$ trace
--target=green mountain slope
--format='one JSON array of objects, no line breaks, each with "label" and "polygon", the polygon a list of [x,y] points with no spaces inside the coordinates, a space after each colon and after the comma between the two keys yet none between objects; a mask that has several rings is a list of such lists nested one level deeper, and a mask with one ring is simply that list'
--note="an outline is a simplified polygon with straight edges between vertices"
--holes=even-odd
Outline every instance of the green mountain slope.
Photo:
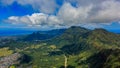
[{"label": "green mountain slope", "polygon": [[51,40],[57,42],[58,45],[61,45],[64,46],[60,49],[67,51],[71,51],[75,53],[77,53],[81,51],[82,50],[90,50],[94,51],[96,50],[98,51],[102,49],[111,48],[116,48],[120,46],[119,43],[120,45],[119,39],[120,41],[120,35],[109,32],[107,30],[101,29],[89,30],[84,28],[78,27],[72,27],[68,29],[68,31],[67,29],[65,33],[60,36],[56,38],[54,39],[56,40]]},{"label": "green mountain slope", "polygon": [[[91,30],[81,27],[74,26],[69,28],[65,31],[65,32],[60,35],[59,35],[55,37],[50,38],[47,40],[42,41],[35,43],[37,42],[31,41],[33,42],[16,41],[5,44],[6,46],[4,47],[7,47],[14,52],[11,53],[22,53],[26,55],[31,57],[30,62],[28,63],[21,64],[19,65],[24,67],[23,68],[31,67],[36,68],[65,68],[65,62],[67,66],[67,68],[89,68],[87,67],[94,68],[119,68],[120,66],[120,62],[119,60],[120,56],[119,51],[120,53],[120,36],[119,34],[115,34],[107,31],[108,30],[103,29],[99,29]],[[36,37],[34,36],[30,36],[34,38]],[[36,35],[39,36],[39,34]]]},{"label": "green mountain slope", "polygon": [[102,50],[98,53],[92,56],[88,59],[88,63],[90,63],[90,68],[120,68],[120,49],[104,49],[106,50]]},{"label": "green mountain slope", "polygon": [[111,46],[115,47],[119,46],[120,42],[119,43],[120,37],[120,35],[109,32],[103,29],[97,29],[93,30],[93,31],[89,33],[88,40],[90,43],[91,41],[91,45],[102,46],[103,44],[104,48],[106,45],[107,47]]},{"label": "green mountain slope", "polygon": [[88,29],[81,27],[73,26],[69,28],[63,33],[63,34],[52,39],[46,41],[50,44],[55,44],[60,46],[64,46],[65,45],[77,43],[80,37],[84,35],[86,33],[92,31]]},{"label": "green mountain slope", "polygon": [[33,32],[33,33],[28,35],[24,37],[22,37],[24,38],[20,40],[27,41],[39,41],[49,39],[54,37],[57,36],[61,35],[63,33],[65,33],[63,32],[67,29],[56,29],[54,30],[47,31],[43,31]]},{"label": "green mountain slope", "polygon": [[[111,68],[118,67],[119,66],[119,62],[118,61],[114,61],[115,58],[116,57],[116,59],[120,57],[118,57],[119,55],[118,51],[119,53],[120,49],[119,51],[120,46],[119,43],[120,45],[120,36],[119,34],[115,34],[107,31],[108,30],[102,29],[89,30],[84,28],[78,27],[72,27],[67,30],[66,31],[65,33],[58,37],[54,39],[52,39],[51,43],[53,44],[52,40],[53,41],[58,42],[54,44],[57,44],[55,45],[61,46],[60,49],[64,54],[68,54],[70,57],[70,55],[74,56],[78,56],[76,58],[77,62],[73,62],[73,61],[71,62],[76,63],[78,64],[78,68],[86,68],[90,65],[92,67],[90,68],[104,68],[100,66],[102,65],[100,64],[105,64],[104,67],[108,68],[107,64],[108,65],[110,66],[108,67]],[[113,50],[113,52],[106,56],[108,57],[101,59],[98,58],[98,59],[94,57],[90,57],[93,56],[97,54],[97,57],[104,56],[102,53],[102,55],[100,54],[99,56],[99,53],[103,52],[103,53],[107,54],[107,51],[108,53],[110,49],[116,49],[117,49],[117,53],[116,50]],[[91,60],[93,61],[87,62],[89,58],[93,59]],[[115,56],[114,55],[113,53],[116,53],[118,56]],[[112,63],[116,63],[115,67],[114,64],[113,66]],[[105,60],[106,60],[108,59],[110,60],[105,62]],[[95,65],[99,65],[96,67],[95,66]],[[90,62],[94,62],[92,63],[90,64]],[[98,62],[101,61],[101,63]],[[109,65],[109,64],[111,64],[111,66]],[[115,57],[110,57],[113,56]],[[112,62],[109,62],[110,61]]]}]

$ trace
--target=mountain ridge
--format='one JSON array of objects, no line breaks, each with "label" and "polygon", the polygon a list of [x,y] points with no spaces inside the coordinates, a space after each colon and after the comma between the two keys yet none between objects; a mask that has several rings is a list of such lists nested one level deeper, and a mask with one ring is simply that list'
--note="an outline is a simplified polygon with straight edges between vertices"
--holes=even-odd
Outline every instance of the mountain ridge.
[{"label": "mountain ridge", "polygon": [[[19,39],[18,41],[8,42],[7,45],[5,44],[11,50],[17,52],[21,52],[27,54],[27,55],[32,57],[31,62],[32,63],[28,63],[24,66],[30,66],[31,68],[31,64],[35,65],[38,68],[40,67],[45,68],[43,67],[49,68],[49,65],[54,66],[57,68],[64,68],[63,63],[64,65],[64,57],[65,55],[68,60],[67,67],[78,68],[88,68],[88,66],[91,68],[116,68],[120,66],[119,58],[120,54],[119,55],[120,49],[120,45],[119,39],[120,41],[120,35],[118,34],[113,33],[108,31],[104,29],[99,28],[92,30],[83,27],[73,26],[67,29],[63,32],[61,32],[58,36],[57,32],[53,31],[52,35],[56,33],[57,35],[48,39],[41,40],[37,42],[35,42],[36,39],[33,39],[31,43],[31,41],[25,42],[27,41],[23,41],[25,40],[19,42]],[[33,35],[37,34],[38,37],[42,36],[41,33],[37,32],[34,33],[36,34],[31,35],[34,37],[32,38],[36,38]],[[43,33],[44,37],[45,36],[47,35]],[[48,65],[45,64],[47,63]],[[56,65],[54,64],[57,63]],[[29,35],[28,37],[30,37]],[[59,34],[59,31],[58,32]],[[40,65],[41,64],[43,65]],[[114,64],[116,65],[113,65]]]}]

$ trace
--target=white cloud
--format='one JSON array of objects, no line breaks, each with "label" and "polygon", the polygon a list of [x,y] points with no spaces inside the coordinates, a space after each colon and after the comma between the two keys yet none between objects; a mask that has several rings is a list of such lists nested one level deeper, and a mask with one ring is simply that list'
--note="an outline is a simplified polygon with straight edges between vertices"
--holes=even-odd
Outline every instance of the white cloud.
[{"label": "white cloud", "polygon": [[57,5],[55,1],[56,0],[16,0],[19,4],[24,5],[32,5],[33,8],[40,11],[40,12],[49,13],[53,13],[57,7]]},{"label": "white cloud", "polygon": [[[120,21],[120,11],[119,13],[120,9],[119,5],[120,7],[120,2],[111,0],[112,1],[104,1],[100,6],[100,10],[97,12],[96,13],[94,16],[93,14],[91,18],[90,16],[90,21],[94,23],[110,23]],[[94,11],[93,10],[93,12],[94,12]]]},{"label": "white cloud", "polygon": [[56,0],[0,0],[0,3],[2,3],[2,5],[10,5],[15,2],[16,2],[21,5],[25,6],[26,5],[31,5],[33,8],[34,9],[41,12],[46,13],[54,13],[56,9],[58,6],[55,1]]},{"label": "white cloud", "polygon": [[[34,13],[31,15],[26,15],[21,17],[15,16],[13,16],[9,17],[7,21],[14,23],[23,23],[27,24],[31,26],[32,25],[36,25],[40,27],[49,27],[56,28],[65,27],[63,26],[68,27],[74,25],[79,25],[92,28],[93,27],[101,27],[101,23],[103,25],[104,23],[104,25],[106,24],[107,25],[113,22],[115,22],[120,21],[120,6],[119,8],[120,4],[120,1],[114,0],[97,0],[94,2],[90,0],[86,1],[84,5],[79,5],[85,1],[83,0],[77,0],[81,2],[80,3],[78,2],[79,3],[77,7],[72,6],[71,4],[67,2],[63,4],[56,15],[49,15],[45,13]],[[26,2],[26,3],[21,0],[23,2],[18,2],[24,5],[29,4],[35,1],[32,0],[29,0],[32,2]],[[40,1],[42,0],[38,0],[38,1]],[[36,3],[37,1],[37,0],[36,0]],[[46,1],[48,0],[44,0]]]},{"label": "white cloud", "polygon": [[85,22],[85,21],[87,18],[89,11],[91,11],[92,7],[92,5],[88,7],[82,7],[76,8],[72,6],[70,5],[72,4],[66,3],[61,7],[61,8],[56,16],[54,15],[49,15],[42,13],[35,13],[30,16],[30,15],[23,16],[21,17],[13,16],[9,17],[7,21],[9,22],[16,23],[21,23],[28,24],[30,26],[34,26],[38,25],[37,26],[39,25],[41,27],[49,27],[56,28],[67,27],[78,24],[78,25],[86,23]]},{"label": "white cloud", "polygon": [[86,6],[88,7],[77,7],[79,8],[74,7],[69,3],[65,3],[61,8],[59,12],[58,13],[58,17],[61,17],[59,18],[65,22],[64,24],[67,25],[74,25],[82,23],[85,23],[85,19],[86,20],[88,16],[90,11],[91,11],[92,7],[92,5]]},{"label": "white cloud", "polygon": [[46,23],[47,17],[48,15],[41,13],[33,13],[35,14],[30,15],[32,16],[28,15],[20,17],[16,16],[12,16],[8,18],[8,22],[15,23],[19,23],[17,24],[22,23],[32,25],[39,25],[45,23]]},{"label": "white cloud", "polygon": [[62,25],[64,23],[56,16],[52,15],[48,17],[48,24],[51,25]]},{"label": "white cloud", "polygon": [[52,28],[56,27],[60,27],[61,22],[60,21],[57,16],[44,14],[45,13],[36,13],[32,14],[30,17],[30,15],[22,16],[23,17],[13,16],[9,17],[8,20],[4,20],[7,22],[15,24],[27,24],[29,26],[33,26],[46,27],[54,27]]}]

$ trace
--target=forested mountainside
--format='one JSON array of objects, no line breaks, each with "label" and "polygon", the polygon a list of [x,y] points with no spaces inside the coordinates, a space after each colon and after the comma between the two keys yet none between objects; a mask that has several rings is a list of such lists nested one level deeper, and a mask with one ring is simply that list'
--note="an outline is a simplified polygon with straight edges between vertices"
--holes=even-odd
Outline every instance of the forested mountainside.
[{"label": "forested mountainside", "polygon": [[36,40],[37,41],[49,39],[62,34],[62,32],[63,34],[66,29],[54,29],[56,30],[45,31],[41,31],[33,32],[33,33],[28,35],[22,38],[24,39],[21,40],[28,41],[35,41]]},{"label": "forested mountainside", "polygon": [[[18,67],[27,68],[119,68],[120,66],[120,45],[120,35],[108,31],[104,29],[99,28],[92,30],[81,27],[75,26],[73,26],[69,28],[61,31],[57,33],[56,31],[51,32],[50,34],[55,36],[50,37],[52,36],[49,37],[49,31],[46,35],[46,33],[42,33],[42,35],[38,32],[34,32],[34,33],[27,36],[26,38],[28,39],[27,41],[23,39],[22,41],[20,40],[12,40],[9,42],[2,44],[1,48],[0,49],[0,55],[1,59],[5,58],[8,56],[10,56],[16,54],[16,53],[22,55],[19,57],[24,57],[23,55],[29,59],[24,58],[24,61],[24,62],[16,63],[18,64],[10,64],[9,67],[20,68]],[[0,63],[5,63],[1,61],[0,59]],[[36,42],[35,40],[40,40]],[[3,51],[4,49],[4,53],[3,55]],[[29,61],[27,62],[26,63],[25,61]],[[17,56],[19,56],[18,54]],[[19,59],[18,61],[20,61]],[[45,38],[42,38],[43,37]]]}]

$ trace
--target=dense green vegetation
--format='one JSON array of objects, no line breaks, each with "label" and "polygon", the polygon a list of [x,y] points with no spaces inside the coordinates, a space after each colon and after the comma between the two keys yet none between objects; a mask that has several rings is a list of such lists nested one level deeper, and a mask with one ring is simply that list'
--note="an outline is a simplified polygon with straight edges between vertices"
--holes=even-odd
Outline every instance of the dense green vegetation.
[{"label": "dense green vegetation", "polygon": [[55,29],[57,30],[44,31],[33,32],[33,33],[22,38],[21,40],[26,41],[37,41],[49,39],[62,34],[66,29]]},{"label": "dense green vegetation", "polygon": [[[72,26],[74,27],[69,28],[63,33],[55,36],[51,38],[40,41],[34,41],[39,39],[37,38],[40,35],[38,33],[36,38],[36,33],[34,37],[34,32],[31,37],[30,34],[27,39],[29,38],[33,40],[28,41],[20,40],[12,40],[1,46],[1,50],[5,48],[7,48],[6,51],[10,50],[9,51],[9,53],[7,55],[14,53],[20,53],[26,55],[24,56],[29,58],[25,60],[27,61],[25,62],[20,62],[22,63],[17,65],[18,67],[22,66],[22,68],[32,67],[33,68],[65,68],[65,65],[67,65],[67,68],[119,68],[120,66],[120,44],[120,35],[109,32],[103,29],[99,29],[91,30],[85,28]],[[10,66],[13,67],[17,67],[15,66]],[[47,34],[44,35],[47,37],[49,37],[45,35]],[[0,55],[2,55],[1,53]]]}]

